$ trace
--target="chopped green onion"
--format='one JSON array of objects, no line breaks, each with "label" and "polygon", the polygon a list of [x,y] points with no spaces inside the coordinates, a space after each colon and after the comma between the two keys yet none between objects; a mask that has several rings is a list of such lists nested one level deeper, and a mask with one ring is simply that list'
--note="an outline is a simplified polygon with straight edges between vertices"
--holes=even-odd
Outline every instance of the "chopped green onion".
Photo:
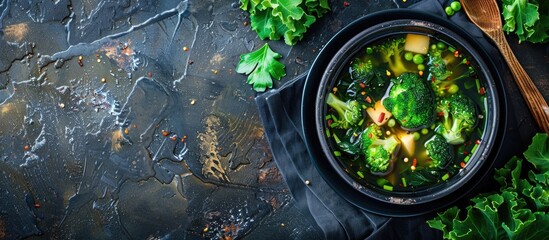
[{"label": "chopped green onion", "polygon": [[388,185],[384,185],[383,188],[385,190],[389,191],[393,191],[393,186]]},{"label": "chopped green onion", "polygon": [[450,47],[449,45],[448,50],[449,51],[453,53],[455,52],[455,47],[454,49],[451,45]]},{"label": "chopped green onion", "polygon": [[338,123],[334,122],[329,126],[332,128],[338,127],[340,125]]},{"label": "chopped green onion", "polygon": [[370,47],[369,46],[366,50],[367,55],[368,54],[372,54],[373,53],[373,49]]},{"label": "chopped green onion", "polygon": [[357,175],[361,178],[364,178],[364,174],[360,171],[357,171]]},{"label": "chopped green onion", "polygon": [[333,119],[332,118],[332,116],[330,115],[326,115],[325,120]]},{"label": "chopped green onion", "polygon": [[477,88],[477,92],[479,92],[481,87],[480,82],[481,81],[477,78],[478,79],[475,79],[476,86]]},{"label": "chopped green onion", "polygon": [[384,178],[378,178],[376,181],[376,182],[378,185],[379,186],[383,186],[387,184],[388,183],[390,182],[386,179]]},{"label": "chopped green onion", "polygon": [[471,156],[472,155],[467,155],[464,160],[464,161],[466,164],[469,160]]},{"label": "chopped green onion", "polygon": [[446,174],[442,176],[442,180],[445,181],[450,177],[449,173],[446,173]]},{"label": "chopped green onion", "polygon": [[340,143],[341,142],[339,138],[338,138],[336,134],[333,134],[333,137],[336,143]]},{"label": "chopped green onion", "polygon": [[337,151],[333,151],[334,156],[338,157],[341,156],[341,152]]},{"label": "chopped green onion", "polygon": [[361,105],[362,109],[366,109],[368,107],[365,105]]},{"label": "chopped green onion", "polygon": [[471,153],[473,153],[478,149],[479,145],[477,144],[475,144],[471,151]]},{"label": "chopped green onion", "polygon": [[403,187],[407,187],[407,185],[406,178],[402,177],[401,179],[402,181]]},{"label": "chopped green onion", "polygon": [[358,126],[362,126],[362,125],[364,121],[364,119],[361,119],[358,124]]},{"label": "chopped green onion", "polygon": [[325,133],[326,131],[326,135],[328,138],[331,137],[331,133],[329,129],[326,129]]}]

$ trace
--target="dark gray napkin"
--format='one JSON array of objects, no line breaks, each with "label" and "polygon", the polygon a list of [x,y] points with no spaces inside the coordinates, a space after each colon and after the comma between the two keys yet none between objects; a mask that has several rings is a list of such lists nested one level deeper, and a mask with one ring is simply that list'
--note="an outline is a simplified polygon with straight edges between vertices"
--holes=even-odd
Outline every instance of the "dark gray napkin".
[{"label": "dark gray napkin", "polygon": [[[311,161],[303,139],[300,112],[302,95],[306,74],[302,74],[286,83],[278,89],[269,91],[255,98],[258,107],[260,116],[277,165],[285,180],[299,208],[304,210],[304,214],[319,225],[327,239],[378,239],[382,238],[393,239],[429,239],[442,237],[441,232],[429,228],[424,222],[433,216],[420,216],[412,218],[390,218],[367,212],[357,207],[340,197],[322,178]],[[460,11],[449,19],[464,28],[484,46],[489,54],[500,55],[497,51],[483,36],[482,32],[468,20],[464,13]],[[443,6],[447,6],[450,1],[442,0],[424,0],[409,7],[441,16],[446,16]]]}]

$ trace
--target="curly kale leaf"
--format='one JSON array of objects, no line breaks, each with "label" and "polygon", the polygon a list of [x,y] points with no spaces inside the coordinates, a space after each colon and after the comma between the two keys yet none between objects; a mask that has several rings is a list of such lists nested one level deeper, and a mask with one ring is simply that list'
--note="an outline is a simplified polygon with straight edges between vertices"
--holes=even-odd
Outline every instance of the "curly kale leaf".
[{"label": "curly kale leaf", "polygon": [[319,18],[329,11],[330,8],[327,0],[240,0],[241,4],[241,9],[250,12],[250,17],[252,30],[256,31],[260,39],[278,40],[284,38],[285,43],[289,45],[294,45],[303,38],[304,34],[311,25]]},{"label": "curly kale leaf", "polygon": [[[524,156],[527,162],[518,157],[512,157],[502,169],[497,169],[494,177],[501,187],[499,192],[491,194],[482,194],[472,199],[472,205],[468,206],[463,210],[457,207],[453,207],[437,215],[434,219],[427,221],[430,227],[441,230],[445,239],[546,239],[549,234],[549,213],[549,139],[548,134],[536,134]],[[523,176],[523,164],[533,163],[535,170],[529,170],[527,177]]]}]

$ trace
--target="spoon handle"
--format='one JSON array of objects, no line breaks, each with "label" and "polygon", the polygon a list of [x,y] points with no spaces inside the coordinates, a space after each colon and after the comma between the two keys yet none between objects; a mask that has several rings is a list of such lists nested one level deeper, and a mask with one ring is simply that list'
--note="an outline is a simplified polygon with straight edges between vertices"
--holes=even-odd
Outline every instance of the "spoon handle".
[{"label": "spoon handle", "polygon": [[549,133],[549,107],[543,96],[536,87],[529,76],[520,64],[517,59],[505,38],[505,37],[502,31],[496,31],[496,35],[494,39],[503,55],[522,94],[525,99],[527,104],[537,123],[543,132]]}]

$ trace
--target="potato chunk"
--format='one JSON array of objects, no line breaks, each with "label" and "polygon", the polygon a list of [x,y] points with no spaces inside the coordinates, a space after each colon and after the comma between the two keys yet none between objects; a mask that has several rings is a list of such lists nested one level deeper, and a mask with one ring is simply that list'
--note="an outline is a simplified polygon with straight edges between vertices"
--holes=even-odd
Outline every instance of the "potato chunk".
[{"label": "potato chunk", "polygon": [[386,124],[388,120],[392,117],[392,113],[391,113],[386,109],[385,108],[381,102],[382,101],[377,101],[372,109],[372,107],[366,109],[366,111],[373,122],[379,126]]},{"label": "potato chunk", "polygon": [[429,36],[425,35],[411,34],[407,34],[406,37],[404,48],[405,51],[407,51],[420,54],[427,54],[427,53],[429,49]]}]

